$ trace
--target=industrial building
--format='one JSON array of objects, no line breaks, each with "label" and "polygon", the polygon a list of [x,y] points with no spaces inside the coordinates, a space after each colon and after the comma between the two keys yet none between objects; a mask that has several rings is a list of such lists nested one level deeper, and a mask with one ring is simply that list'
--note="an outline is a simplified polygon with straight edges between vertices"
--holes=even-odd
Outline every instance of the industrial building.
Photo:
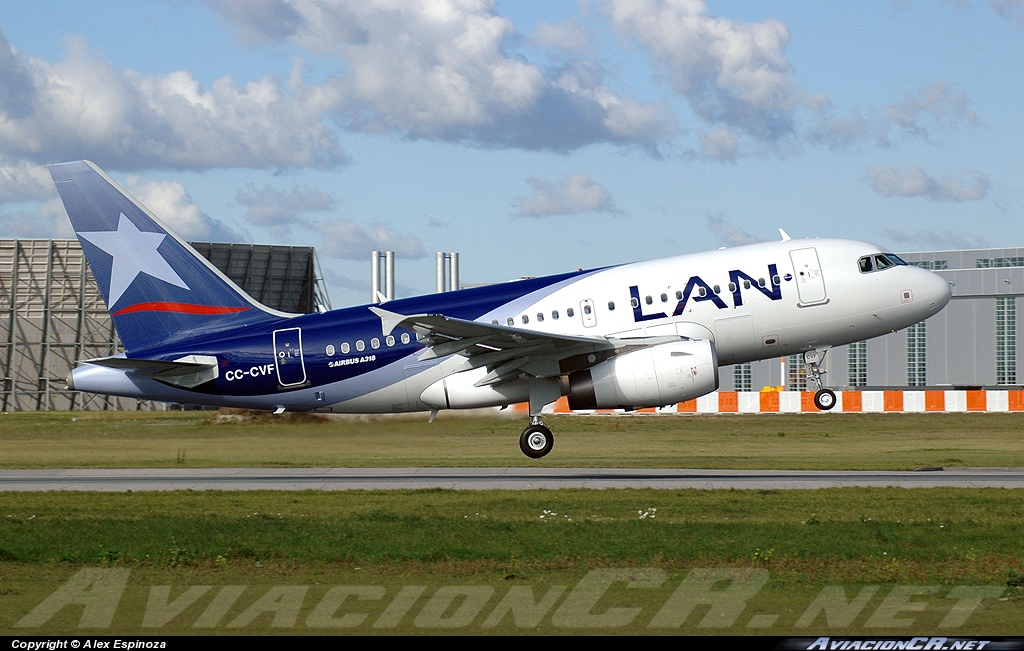
[{"label": "industrial building", "polygon": [[[1016,353],[1020,345],[1016,319],[1016,306],[1024,291],[1024,248],[1005,248],[920,252],[899,254],[910,264],[935,271],[951,283],[952,299],[943,311],[926,321],[896,333],[829,350],[824,363],[826,385],[837,389],[870,389],[915,387],[943,389],[988,389],[1018,387],[1024,379]],[[759,391],[766,387],[784,386],[787,390],[804,390],[807,377],[801,356],[792,356],[787,359],[755,362],[722,368],[721,387],[723,391]]]},{"label": "industrial building", "polygon": [[[112,355],[121,351],[119,339],[77,240],[16,240],[0,240],[0,410],[131,409],[153,407],[134,400],[67,391],[64,380],[76,361]],[[191,245],[245,291],[265,305],[284,312],[307,313],[331,307],[313,247],[303,247],[196,242]]]}]

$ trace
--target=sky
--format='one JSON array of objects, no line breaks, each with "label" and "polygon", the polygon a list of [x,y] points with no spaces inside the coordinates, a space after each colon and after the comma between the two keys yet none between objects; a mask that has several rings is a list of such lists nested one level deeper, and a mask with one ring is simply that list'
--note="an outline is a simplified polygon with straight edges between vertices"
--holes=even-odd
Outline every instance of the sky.
[{"label": "sky", "polygon": [[459,251],[462,283],[488,283],[776,239],[781,226],[792,236],[862,239],[898,251],[1024,246],[1024,0],[867,0],[860,2],[668,0],[102,0],[11,0],[0,7],[0,237],[73,237],[45,165],[84,158],[94,161],[186,239],[316,246],[334,308],[368,302],[371,250],[395,250],[397,294],[407,296],[434,292],[434,252]]}]

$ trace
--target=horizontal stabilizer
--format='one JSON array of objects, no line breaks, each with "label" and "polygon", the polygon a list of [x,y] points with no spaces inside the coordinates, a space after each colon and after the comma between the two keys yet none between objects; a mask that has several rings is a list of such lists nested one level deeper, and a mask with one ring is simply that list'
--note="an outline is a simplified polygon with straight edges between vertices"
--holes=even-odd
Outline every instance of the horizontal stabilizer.
[{"label": "horizontal stabilizer", "polygon": [[219,374],[217,360],[214,356],[190,355],[171,361],[135,359],[117,356],[87,360],[82,362],[131,372],[135,374],[150,377],[165,383],[185,388],[191,388],[217,378]]}]

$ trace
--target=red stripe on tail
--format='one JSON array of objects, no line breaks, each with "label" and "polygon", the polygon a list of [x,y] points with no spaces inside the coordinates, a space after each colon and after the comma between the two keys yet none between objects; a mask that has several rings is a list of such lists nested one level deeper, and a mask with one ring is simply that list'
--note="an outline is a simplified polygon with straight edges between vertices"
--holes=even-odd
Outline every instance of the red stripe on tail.
[{"label": "red stripe on tail", "polygon": [[249,307],[232,307],[210,306],[169,302],[147,302],[133,305],[117,311],[112,316],[145,311],[157,311],[207,315],[227,314],[240,312],[250,309]]}]

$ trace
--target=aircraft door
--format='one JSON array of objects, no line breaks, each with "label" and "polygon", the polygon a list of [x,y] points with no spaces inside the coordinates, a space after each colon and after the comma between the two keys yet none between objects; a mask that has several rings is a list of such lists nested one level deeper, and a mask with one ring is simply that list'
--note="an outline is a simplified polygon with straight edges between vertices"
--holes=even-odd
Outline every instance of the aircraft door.
[{"label": "aircraft door", "polygon": [[596,326],[596,312],[593,300],[589,299],[585,299],[580,302],[580,312],[584,327],[592,327]]},{"label": "aircraft door", "polygon": [[814,247],[807,248],[790,251],[790,257],[793,264],[799,299],[801,303],[807,305],[823,303],[827,301],[826,291],[820,263]]},{"label": "aircraft door", "polygon": [[293,386],[305,383],[306,377],[302,352],[300,328],[291,328],[273,331],[273,340],[277,373],[278,379],[281,386]]}]

